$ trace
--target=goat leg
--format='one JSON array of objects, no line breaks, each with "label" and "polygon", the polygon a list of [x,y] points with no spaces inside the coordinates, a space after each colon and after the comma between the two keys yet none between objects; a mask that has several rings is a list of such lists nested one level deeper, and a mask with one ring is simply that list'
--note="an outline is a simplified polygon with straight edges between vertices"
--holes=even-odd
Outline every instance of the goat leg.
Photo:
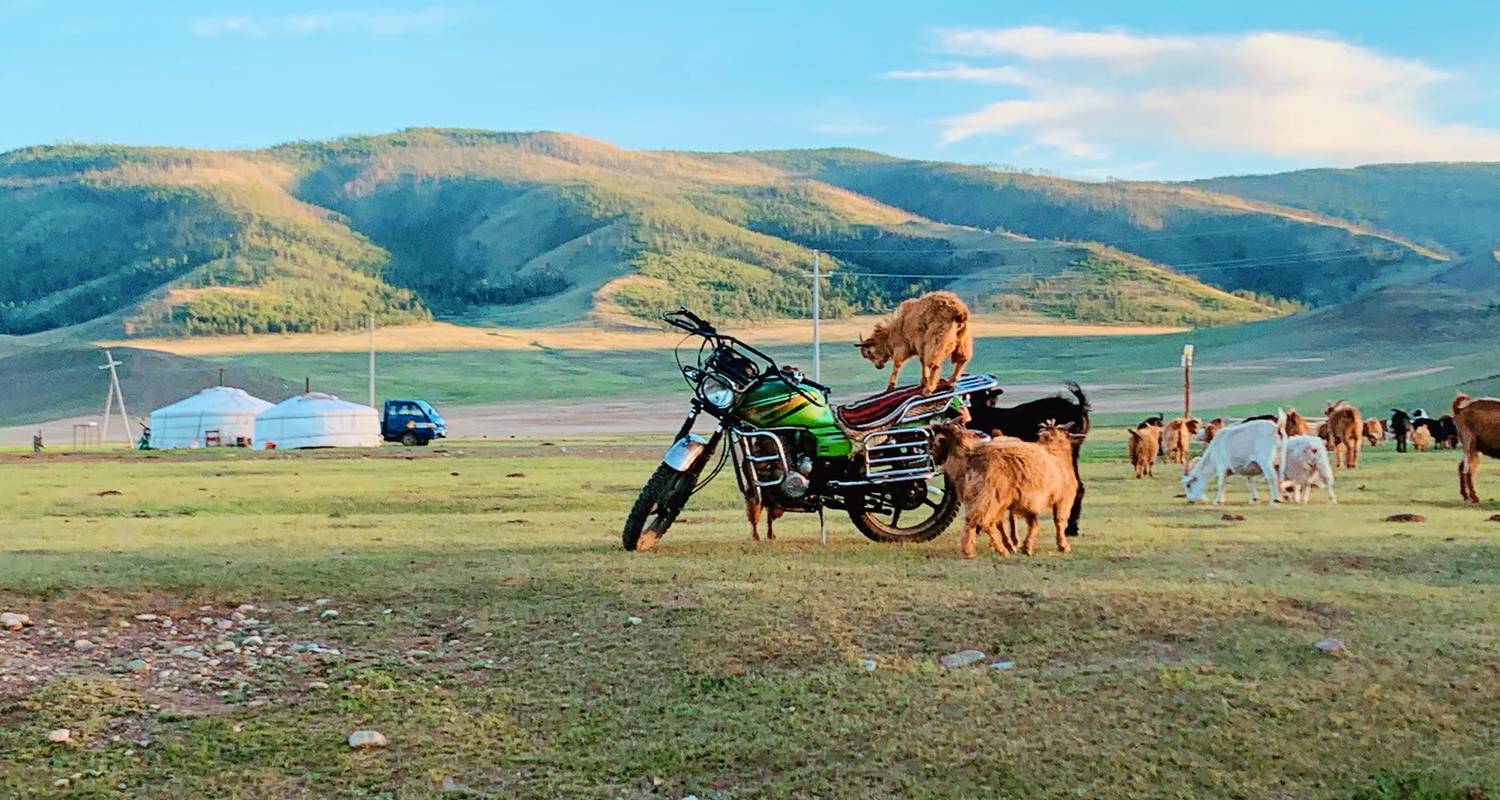
[{"label": "goat leg", "polygon": [[[1071,547],[1067,540],[1066,531],[1066,520],[1064,506],[1063,504],[1056,504],[1053,508],[1053,519],[1056,532],[1056,542],[1057,548],[1060,553],[1068,553]],[[1071,503],[1067,505],[1071,509]]]}]

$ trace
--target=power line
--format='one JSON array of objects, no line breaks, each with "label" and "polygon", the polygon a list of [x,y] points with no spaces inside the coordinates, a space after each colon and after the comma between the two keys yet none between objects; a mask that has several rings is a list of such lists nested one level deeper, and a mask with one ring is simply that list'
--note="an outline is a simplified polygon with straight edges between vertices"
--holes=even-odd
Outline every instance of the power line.
[{"label": "power line", "polygon": [[[1115,245],[1184,238],[1194,238],[1252,232],[1282,228],[1286,223],[1271,224],[1191,233],[1167,234],[1111,240],[1081,240],[1077,242],[1054,240],[1040,240],[1020,241],[1007,245],[995,245],[979,248],[938,248],[916,249],[884,248],[815,248],[822,252],[832,254],[933,254],[1003,252],[1011,250],[1044,247],[1063,248],[1076,247],[1086,244]],[[1346,231],[1349,235],[1367,237],[1390,241],[1389,237],[1374,232]]]}]

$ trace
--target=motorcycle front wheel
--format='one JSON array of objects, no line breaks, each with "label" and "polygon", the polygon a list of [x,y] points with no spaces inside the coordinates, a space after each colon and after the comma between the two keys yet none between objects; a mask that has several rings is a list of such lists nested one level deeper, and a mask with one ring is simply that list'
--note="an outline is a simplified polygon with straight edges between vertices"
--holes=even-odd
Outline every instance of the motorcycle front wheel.
[{"label": "motorcycle front wheel", "polygon": [[898,506],[888,509],[870,509],[861,504],[851,507],[848,512],[854,526],[864,535],[873,541],[884,543],[926,542],[935,538],[948,528],[957,515],[960,505],[957,493],[948,483],[946,476],[938,475],[925,483],[925,492],[915,509],[903,509]]},{"label": "motorcycle front wheel", "polygon": [[631,551],[651,549],[667,531],[676,519],[691,493],[696,476],[694,471],[680,472],[665,464],[660,464],[643,487],[626,519],[622,535],[624,550]]}]

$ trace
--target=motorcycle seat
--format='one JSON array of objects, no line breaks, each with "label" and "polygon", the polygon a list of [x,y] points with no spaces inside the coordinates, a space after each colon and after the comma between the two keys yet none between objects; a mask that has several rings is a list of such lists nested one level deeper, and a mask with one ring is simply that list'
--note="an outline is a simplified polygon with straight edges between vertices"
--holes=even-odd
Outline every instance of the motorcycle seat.
[{"label": "motorcycle seat", "polygon": [[[866,430],[878,427],[887,422],[889,417],[911,400],[924,396],[920,386],[908,386],[876,394],[845,405],[837,406],[835,411],[841,424],[851,430]],[[939,382],[937,393],[952,391],[953,385],[945,380]]]}]

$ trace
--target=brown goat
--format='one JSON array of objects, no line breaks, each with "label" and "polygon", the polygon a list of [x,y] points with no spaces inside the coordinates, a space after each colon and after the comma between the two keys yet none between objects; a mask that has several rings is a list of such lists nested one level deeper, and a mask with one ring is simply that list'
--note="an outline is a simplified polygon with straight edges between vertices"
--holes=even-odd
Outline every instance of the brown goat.
[{"label": "brown goat", "polygon": [[1500,458],[1500,398],[1472,398],[1460,392],[1455,398],[1452,408],[1454,420],[1463,454],[1458,467],[1461,497],[1467,501],[1477,505],[1480,501],[1474,482],[1474,476],[1477,472],[1481,454],[1494,458]]},{"label": "brown goat", "polygon": [[1015,542],[1002,537],[1006,516],[1019,516],[1028,522],[1028,535],[1019,548],[1027,555],[1033,555],[1040,516],[1051,509],[1059,552],[1069,552],[1065,529],[1078,483],[1072,468],[1072,437],[1067,428],[1049,424],[1043,427],[1036,444],[1010,439],[981,442],[976,435],[945,425],[935,433],[934,452],[951,484],[957,486],[965,507],[965,528],[960,550],[964,558],[973,558],[978,531],[984,530],[997,554],[1005,555],[1014,551]]},{"label": "brown goat", "polygon": [[1210,444],[1215,436],[1221,429],[1227,425],[1227,421],[1221,417],[1215,417],[1203,426],[1201,441],[1206,445]]},{"label": "brown goat", "polygon": [[1127,429],[1129,437],[1128,450],[1135,478],[1154,477],[1153,467],[1160,446],[1161,426],[1144,426],[1136,429]]},{"label": "brown goat", "polygon": [[1328,438],[1335,455],[1335,466],[1342,466],[1352,469],[1356,468],[1363,435],[1363,427],[1361,415],[1356,408],[1342,400],[1333,403],[1326,407],[1325,411],[1328,427]]},{"label": "brown goat", "polygon": [[1308,435],[1310,431],[1308,423],[1305,418],[1296,412],[1295,409],[1288,408],[1286,411],[1286,418],[1283,427],[1283,431],[1287,437],[1295,436]]},{"label": "brown goat", "polygon": [[1377,446],[1385,439],[1385,426],[1383,421],[1378,419],[1366,419],[1363,424],[1363,432],[1365,440],[1370,446]]},{"label": "brown goat", "polygon": [[1419,452],[1426,451],[1433,445],[1434,439],[1429,429],[1425,426],[1413,430],[1409,436],[1410,443],[1413,449]]},{"label": "brown goat", "polygon": [[870,337],[861,339],[857,344],[863,357],[882,370],[889,361],[892,365],[887,389],[895,389],[899,374],[906,360],[918,357],[922,366],[921,388],[924,394],[931,394],[937,389],[942,361],[950,358],[954,367],[949,382],[957,382],[973,354],[973,337],[968,325],[970,313],[965,303],[950,291],[936,291],[902,302],[893,316],[876,325]]},{"label": "brown goat", "polygon": [[[744,495],[746,518],[750,524],[753,541],[760,541],[758,528],[763,510],[766,514],[766,540],[775,541],[774,522],[785,514],[785,510],[768,501],[761,488],[753,485],[746,480],[747,489]],[[748,455],[761,456],[776,455],[776,447],[762,437],[752,437],[747,440]]]},{"label": "brown goat", "polygon": [[1186,466],[1188,459],[1190,442],[1199,431],[1202,425],[1201,421],[1195,418],[1178,417],[1167,422],[1163,432],[1165,452],[1168,460]]}]

